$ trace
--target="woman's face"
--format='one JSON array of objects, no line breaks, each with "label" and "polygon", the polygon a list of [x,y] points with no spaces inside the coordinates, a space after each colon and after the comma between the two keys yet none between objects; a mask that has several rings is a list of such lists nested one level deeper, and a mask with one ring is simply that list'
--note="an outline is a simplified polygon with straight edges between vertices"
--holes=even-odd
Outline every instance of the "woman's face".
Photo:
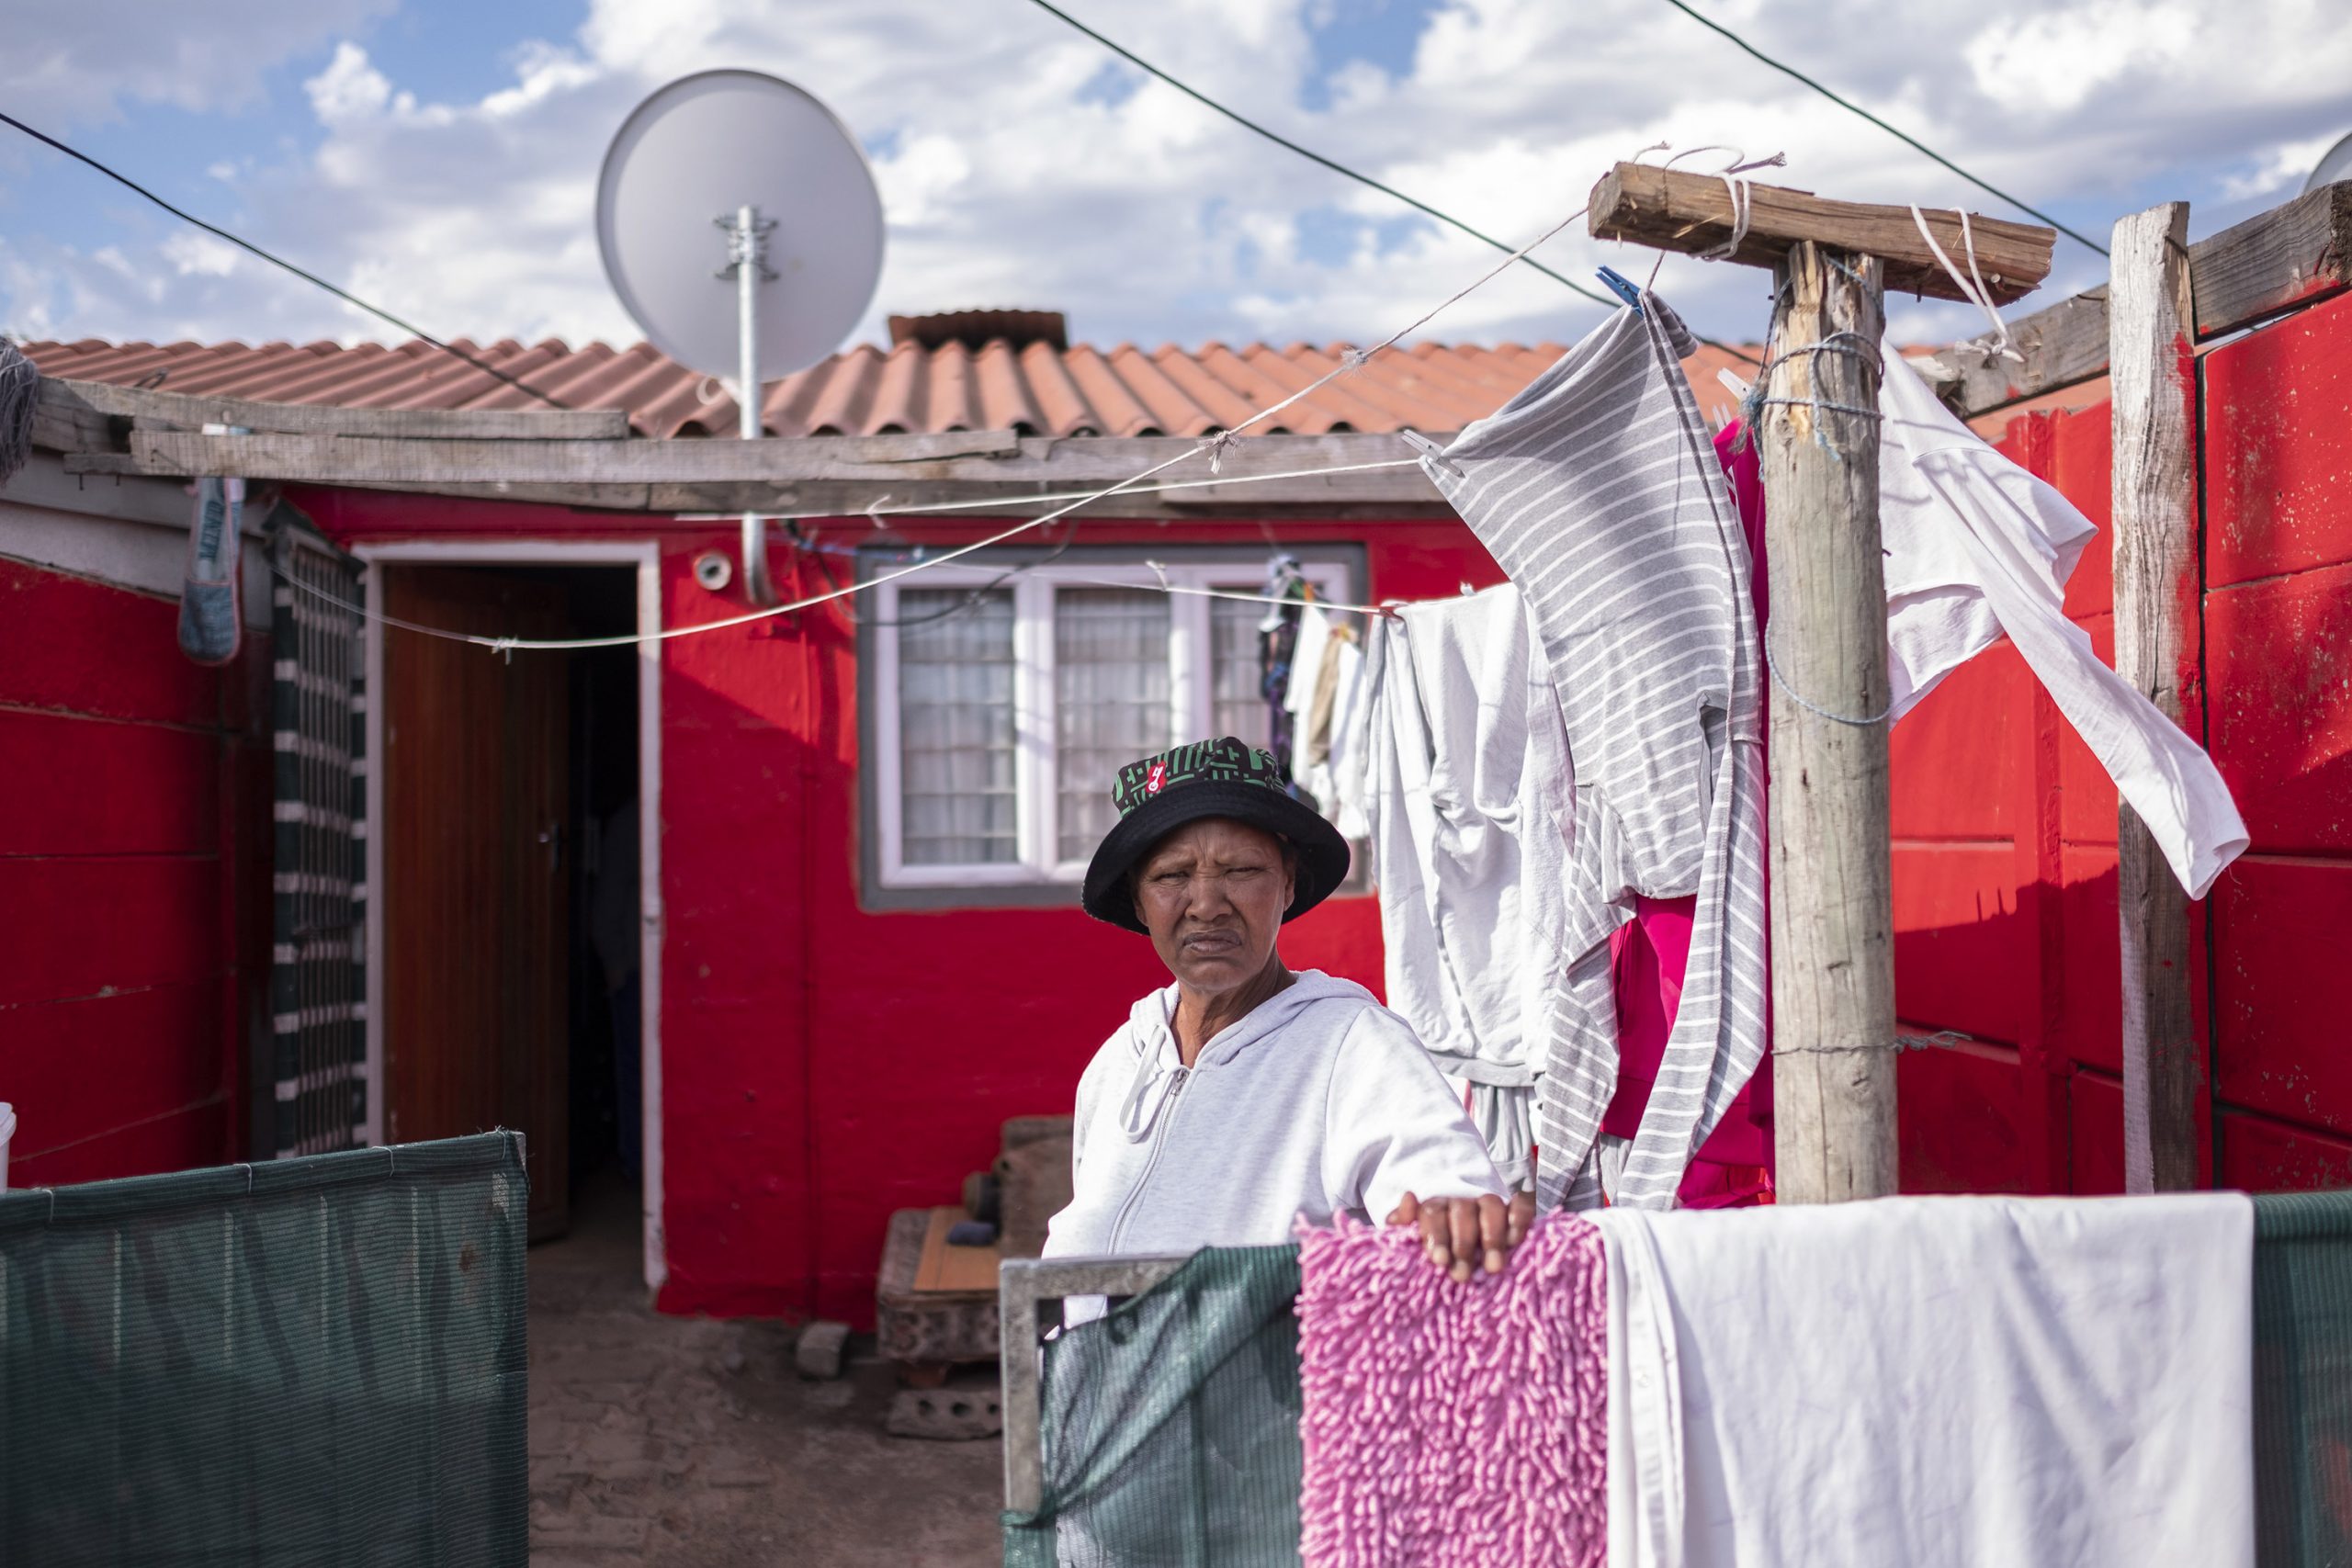
[{"label": "woman's face", "polygon": [[1294,896],[1294,872],[1280,839],[1232,818],[1204,818],[1182,827],[1161,840],[1140,863],[1135,880],[1136,911],[1162,961],[1180,984],[1195,992],[1215,996],[1242,985],[1261,975],[1271,962],[1283,917]]}]

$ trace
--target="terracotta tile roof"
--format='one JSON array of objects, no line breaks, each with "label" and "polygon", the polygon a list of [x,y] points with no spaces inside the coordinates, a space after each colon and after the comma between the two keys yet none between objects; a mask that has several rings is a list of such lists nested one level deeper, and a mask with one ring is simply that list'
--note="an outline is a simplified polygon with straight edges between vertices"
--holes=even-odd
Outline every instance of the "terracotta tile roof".
[{"label": "terracotta tile roof", "polygon": [[[910,320],[904,340],[887,350],[861,344],[767,388],[763,418],[768,434],[784,436],[1001,429],[1054,436],[1196,435],[1225,427],[1336,367],[1347,345],[1208,344],[1199,349],[1057,346],[1040,312],[960,312]],[[44,375],[269,401],[386,409],[525,409],[542,406],[527,393],[426,344],[120,343],[91,339],[21,345]],[[1257,429],[1263,433],[1451,431],[1491,412],[1563,352],[1559,344],[1420,345],[1382,355]],[[737,405],[718,383],[674,364],[643,343],[624,350],[550,340],[528,346],[511,340],[458,346],[571,408],[628,410],[635,432],[649,438],[733,436]],[[1726,418],[1733,400],[1716,378],[1719,367],[1753,368],[1705,347],[1684,367],[1711,422]],[[993,318],[1019,329],[973,346],[963,334]]]}]

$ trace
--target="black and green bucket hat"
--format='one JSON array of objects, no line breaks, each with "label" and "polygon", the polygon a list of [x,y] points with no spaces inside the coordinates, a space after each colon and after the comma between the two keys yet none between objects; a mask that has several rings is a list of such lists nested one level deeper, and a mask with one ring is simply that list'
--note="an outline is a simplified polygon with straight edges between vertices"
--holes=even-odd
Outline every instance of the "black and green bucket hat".
[{"label": "black and green bucket hat", "polygon": [[1350,847],[1336,828],[1308,806],[1290,795],[1272,755],[1232,736],[1184,745],[1125,765],[1117,773],[1112,797],[1121,818],[1098,846],[1084,879],[1081,902],[1089,915],[1141,934],[1146,930],[1136,915],[1128,883],[1129,871],[1161,840],[1178,828],[1205,818],[1238,819],[1285,840],[1298,852],[1297,886],[1283,920],[1295,919],[1321,902],[1345,879],[1351,862]]}]

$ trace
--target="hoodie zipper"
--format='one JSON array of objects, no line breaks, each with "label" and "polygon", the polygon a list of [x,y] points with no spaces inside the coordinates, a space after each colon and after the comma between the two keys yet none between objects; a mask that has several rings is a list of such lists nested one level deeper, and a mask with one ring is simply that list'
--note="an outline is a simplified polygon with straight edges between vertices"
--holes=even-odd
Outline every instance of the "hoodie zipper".
[{"label": "hoodie zipper", "polygon": [[1147,1161],[1116,1213],[1106,1251],[1117,1255],[1129,1216],[1156,1167],[1165,1136],[1178,1111],[1182,1090],[1193,1068],[1179,1066],[1175,1071],[1166,1100],[1154,1119]]}]

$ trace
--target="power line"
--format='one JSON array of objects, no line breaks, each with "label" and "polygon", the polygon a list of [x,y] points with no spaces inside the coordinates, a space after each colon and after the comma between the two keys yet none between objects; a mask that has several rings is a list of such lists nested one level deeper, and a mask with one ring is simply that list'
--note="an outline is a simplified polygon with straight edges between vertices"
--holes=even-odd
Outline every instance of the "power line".
[{"label": "power line", "polygon": [[[1510,252],[1511,245],[1432,206],[1290,139],[1209,96],[1090,27],[1046,0],[1032,0],[1036,6],[1135,66],[1241,127],[1322,167],[1391,197],[1498,251]],[[1580,284],[1531,256],[1521,255],[1521,261],[1588,299],[1615,309],[1623,302]],[[1753,366],[1761,362],[1736,347],[1703,337],[1697,340]]]},{"label": "power line", "polygon": [[1756,48],[1738,34],[1697,11],[1683,0],[1667,0],[1668,4],[1697,22],[1733,42],[1750,56],[1803,84],[1840,107],[1871,122],[1987,193],[2033,217],[2105,257],[2109,250],[2051,216],[1989,184],[1922,142],[1803,73]]},{"label": "power line", "polygon": [[102,162],[1,111],[0,121],[109,178],[175,217],[310,283],[349,304],[557,409],[568,410],[571,406],[450,343],[442,340],[395,315],[220,227],[187,212]]}]

